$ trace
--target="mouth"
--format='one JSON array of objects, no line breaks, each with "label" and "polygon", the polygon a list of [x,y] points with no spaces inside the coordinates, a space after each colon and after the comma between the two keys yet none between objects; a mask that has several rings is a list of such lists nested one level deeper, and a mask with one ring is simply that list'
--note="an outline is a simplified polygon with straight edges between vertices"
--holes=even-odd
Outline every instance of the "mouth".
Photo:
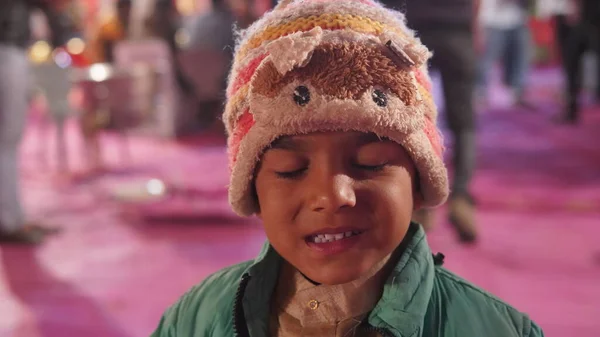
[{"label": "mouth", "polygon": [[338,230],[338,232],[324,233],[318,233],[310,235],[306,237],[306,241],[310,243],[314,243],[318,244],[327,243],[338,241],[351,238],[360,235],[365,231],[359,230]]},{"label": "mouth", "polygon": [[305,237],[307,247],[320,256],[330,257],[339,254],[350,251],[351,250],[365,240],[364,234],[365,230],[347,227],[341,228],[329,228],[319,231]]}]

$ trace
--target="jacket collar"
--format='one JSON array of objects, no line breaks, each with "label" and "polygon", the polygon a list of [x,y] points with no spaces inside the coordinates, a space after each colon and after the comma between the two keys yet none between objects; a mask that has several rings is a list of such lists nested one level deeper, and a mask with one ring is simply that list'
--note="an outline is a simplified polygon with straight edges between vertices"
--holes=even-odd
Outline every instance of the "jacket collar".
[{"label": "jacket collar", "polygon": [[[385,284],[382,297],[368,317],[369,324],[376,328],[386,330],[397,337],[405,337],[420,336],[425,315],[433,287],[434,271],[434,263],[431,251],[426,241],[423,229],[417,223],[411,223],[407,235],[394,254],[397,262]],[[283,259],[267,241],[263,247],[260,253],[245,273],[251,277],[244,292],[243,303],[244,314],[250,335],[254,337],[268,336],[269,332],[270,302],[277,283],[279,272]]]},{"label": "jacket collar", "polygon": [[395,266],[385,283],[382,297],[369,316],[369,323],[375,327],[385,329],[396,336],[409,337],[421,335],[423,323],[433,288],[435,269],[432,253],[427,243],[424,232],[420,225],[412,223],[406,238],[397,249],[398,258]]}]

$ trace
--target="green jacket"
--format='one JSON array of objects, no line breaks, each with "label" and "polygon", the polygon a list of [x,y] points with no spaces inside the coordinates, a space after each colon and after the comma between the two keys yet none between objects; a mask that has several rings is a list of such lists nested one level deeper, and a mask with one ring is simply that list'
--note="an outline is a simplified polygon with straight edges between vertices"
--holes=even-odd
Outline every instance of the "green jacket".
[{"label": "green jacket", "polygon": [[[463,280],[441,267],[443,256],[439,254],[433,257],[420,225],[412,224],[407,237],[398,249],[404,249],[385,285],[382,297],[368,317],[367,324],[379,331],[382,336],[410,337],[543,337],[543,332],[527,316],[493,296]],[[203,282],[189,291],[165,313],[152,337],[201,337],[205,336],[220,337],[236,336],[245,337],[265,337],[269,335],[270,298],[276,284],[282,259],[267,242],[260,255],[254,260],[229,267],[210,276]]]}]

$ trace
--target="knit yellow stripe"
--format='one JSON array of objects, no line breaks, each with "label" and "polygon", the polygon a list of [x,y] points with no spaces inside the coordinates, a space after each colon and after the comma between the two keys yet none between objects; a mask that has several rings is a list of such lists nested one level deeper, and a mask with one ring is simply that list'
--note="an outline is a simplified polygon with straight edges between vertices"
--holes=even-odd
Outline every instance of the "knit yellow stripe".
[{"label": "knit yellow stripe", "polygon": [[423,98],[429,101],[431,101],[433,100],[433,96],[432,95],[423,85],[419,84],[418,85],[418,89],[420,93]]},{"label": "knit yellow stripe", "polygon": [[263,31],[249,40],[240,50],[236,57],[236,62],[245,57],[250,50],[259,47],[263,42],[274,40],[283,36],[297,32],[305,32],[317,27],[327,30],[340,29],[350,29],[360,33],[379,35],[386,31],[394,32],[404,37],[406,33],[397,27],[389,26],[377,21],[371,19],[350,14],[331,14],[315,15],[304,17],[278,25],[269,26]]},{"label": "knit yellow stripe", "polygon": [[436,109],[435,102],[433,96],[423,85],[419,84],[417,84],[418,90],[422,97],[426,105],[431,109]]},{"label": "knit yellow stripe", "polygon": [[228,104],[231,108],[232,113],[235,112],[234,116],[234,120],[237,120],[239,112],[243,106],[243,101],[247,99],[250,84],[249,83],[244,85],[238,90],[234,96],[230,98]]},{"label": "knit yellow stripe", "polygon": [[237,105],[244,99],[248,96],[249,92],[250,83],[246,83],[248,84],[243,85],[234,96],[232,100],[235,105]]}]

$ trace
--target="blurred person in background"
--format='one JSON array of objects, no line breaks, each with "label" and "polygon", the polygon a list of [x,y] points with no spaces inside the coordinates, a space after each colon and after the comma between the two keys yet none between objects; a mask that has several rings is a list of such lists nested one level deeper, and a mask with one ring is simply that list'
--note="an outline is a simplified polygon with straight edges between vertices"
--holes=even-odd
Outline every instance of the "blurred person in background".
[{"label": "blurred person in background", "polygon": [[573,20],[576,8],[575,4],[575,0],[538,0],[536,11],[536,16],[541,19],[552,19],[554,22],[554,32],[556,44],[558,51],[562,68],[566,75],[566,67],[569,50],[568,43],[568,38],[573,27]]},{"label": "blurred person in background", "polygon": [[[132,0],[117,0],[115,6],[115,11],[106,17],[101,17],[96,27],[92,29],[91,36],[85,51],[85,55],[90,64],[103,63],[114,63],[114,46],[127,38],[131,19],[132,4]],[[102,126],[109,122],[108,112],[101,109],[101,100],[97,85],[90,82],[83,82],[81,86],[83,94],[83,114],[79,121],[85,144],[85,149],[91,174],[102,172],[104,166],[101,154],[99,140],[99,132]]]},{"label": "blurred person in background", "polygon": [[235,40],[233,28],[236,22],[236,18],[227,0],[211,0],[212,5],[209,10],[192,19],[188,27],[189,37],[188,48],[208,50],[223,51],[223,57],[231,59],[233,52],[233,47]]},{"label": "blurred person in background", "polygon": [[[469,189],[475,167],[476,147],[475,112],[474,114],[473,100],[475,85],[476,63],[475,46],[475,23],[479,7],[479,0],[389,0],[383,2],[390,8],[405,9],[408,26],[416,31],[424,45],[433,51],[432,65],[440,71],[443,85],[447,123],[453,139],[453,162],[454,170],[452,194],[449,200],[449,220],[457,232],[461,241],[472,242],[476,240],[475,205]],[[434,216],[432,209],[423,209],[415,212],[414,219],[419,222],[428,230],[432,228]]]},{"label": "blurred person in background", "polygon": [[190,47],[200,49],[222,50],[227,57],[231,59],[233,52],[233,47],[235,40],[233,26],[243,28],[250,24],[252,13],[248,0],[211,0],[211,9],[194,19],[189,28],[190,34]]},{"label": "blurred person in background", "polygon": [[194,89],[194,85],[184,72],[179,61],[179,54],[181,50],[181,44],[178,40],[178,34],[182,26],[181,16],[172,0],[156,0],[152,14],[147,23],[154,36],[162,40],[167,44],[171,55],[171,65],[175,75],[176,82],[183,93],[189,96],[195,96]]},{"label": "blurred person in background", "polygon": [[[568,60],[570,52],[569,47],[569,37],[573,31],[573,27],[576,11],[576,5],[575,0],[538,0],[536,8],[536,15],[539,19],[546,20],[553,20],[555,42],[558,53],[560,59],[561,69],[566,80],[568,70]],[[566,97],[563,97],[564,102]]]},{"label": "blurred person in background", "polygon": [[559,33],[562,37],[563,53],[567,84],[566,89],[566,99],[564,112],[557,120],[566,123],[574,124],[578,122],[580,113],[580,95],[583,80],[582,67],[584,56],[589,50],[595,50],[596,60],[596,88],[594,100],[600,104],[600,0],[569,0],[570,11],[563,17],[558,19]]},{"label": "blurred person in background", "polygon": [[[212,0],[212,4],[211,9],[192,19],[187,28],[189,35],[188,49],[201,50],[221,54],[227,65],[231,63],[232,59],[235,39],[234,27],[243,28],[250,24],[253,20],[252,8],[247,0]],[[212,123],[222,111],[225,98],[225,90],[227,83],[228,70],[229,66],[223,68],[222,78],[219,82],[223,93],[218,99],[213,99],[200,102],[199,113],[199,119],[208,125]]]},{"label": "blurred person in background", "polygon": [[18,168],[18,154],[26,122],[26,115],[28,108],[27,98],[29,90],[29,66],[26,49],[30,41],[30,15],[35,10],[41,10],[47,18],[52,37],[52,45],[57,46],[64,45],[73,32],[73,28],[65,16],[60,14],[51,1],[37,0],[1,0],[0,5],[0,61],[0,243],[36,244],[42,242],[46,236],[57,233],[57,229],[43,226],[29,222],[25,219],[21,203]]},{"label": "blurred person in background", "polygon": [[503,79],[506,85],[511,88],[514,105],[526,108],[532,108],[525,100],[526,75],[529,69],[530,39],[528,23],[530,0],[482,0],[481,7],[480,22],[482,29],[484,43],[478,73],[478,87],[477,98],[480,105],[486,106],[488,91],[488,77],[496,62],[502,61]]},{"label": "blurred person in background", "polygon": [[228,6],[230,7],[236,18],[236,26],[239,28],[244,29],[250,26],[257,18],[255,11],[254,13],[255,4],[253,0],[225,0],[228,2]]}]

